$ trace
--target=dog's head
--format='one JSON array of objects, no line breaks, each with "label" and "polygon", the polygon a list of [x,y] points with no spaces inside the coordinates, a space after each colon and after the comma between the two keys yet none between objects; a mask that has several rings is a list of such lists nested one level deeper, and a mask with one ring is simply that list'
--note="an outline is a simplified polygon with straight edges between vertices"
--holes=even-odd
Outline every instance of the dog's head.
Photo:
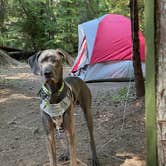
[{"label": "dog's head", "polygon": [[28,59],[28,62],[31,68],[33,73],[37,75],[39,75],[40,74],[45,82],[51,82],[49,81],[56,83],[61,79],[62,79],[62,71],[63,73],[62,66],[62,60],[65,59],[67,63],[68,64],[70,65],[69,59],[68,56],[69,56],[66,52],[59,49],[53,50],[54,49],[51,49],[47,50],[41,51],[35,54]]}]

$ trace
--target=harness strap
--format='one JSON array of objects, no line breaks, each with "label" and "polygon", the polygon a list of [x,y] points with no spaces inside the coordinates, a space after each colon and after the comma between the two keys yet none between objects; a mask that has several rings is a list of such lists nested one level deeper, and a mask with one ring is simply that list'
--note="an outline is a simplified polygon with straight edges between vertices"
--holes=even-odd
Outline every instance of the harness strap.
[{"label": "harness strap", "polygon": [[42,85],[42,89],[47,95],[51,95],[51,91],[46,88],[44,84]]},{"label": "harness strap", "polygon": [[64,87],[64,83],[63,81],[61,87],[58,91],[58,95],[59,94],[63,91]]},{"label": "harness strap", "polygon": [[61,93],[62,92],[64,88],[64,84],[68,85],[67,86],[67,91],[65,97],[58,103],[54,104],[50,104],[49,100],[50,94],[51,96],[51,91],[47,89],[45,85],[44,84],[39,92],[41,98],[41,102],[40,106],[41,110],[51,117],[53,121],[56,124],[57,136],[60,140],[63,134],[63,130],[62,126],[63,120],[63,115],[65,112],[71,105],[74,101],[74,97],[72,92],[72,88],[67,82],[63,82],[61,87],[58,92],[59,93]]}]

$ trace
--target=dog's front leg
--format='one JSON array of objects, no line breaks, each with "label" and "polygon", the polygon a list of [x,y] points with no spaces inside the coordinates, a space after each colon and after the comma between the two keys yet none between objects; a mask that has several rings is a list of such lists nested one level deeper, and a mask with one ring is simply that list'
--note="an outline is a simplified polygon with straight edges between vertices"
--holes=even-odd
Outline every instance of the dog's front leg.
[{"label": "dog's front leg", "polygon": [[75,133],[74,115],[74,113],[73,104],[70,109],[67,111],[66,112],[64,115],[64,125],[66,132],[69,143],[70,161],[70,166],[77,166],[76,148]]},{"label": "dog's front leg", "polygon": [[47,135],[48,153],[50,162],[50,166],[57,166],[56,161],[56,147],[54,133],[54,125],[52,120],[48,115],[43,112],[42,115],[42,120],[44,129]]},{"label": "dog's front leg", "polygon": [[48,144],[48,150],[50,162],[50,166],[56,166],[56,149],[55,140],[54,133],[54,129],[51,129],[49,132],[48,136],[47,134]]}]

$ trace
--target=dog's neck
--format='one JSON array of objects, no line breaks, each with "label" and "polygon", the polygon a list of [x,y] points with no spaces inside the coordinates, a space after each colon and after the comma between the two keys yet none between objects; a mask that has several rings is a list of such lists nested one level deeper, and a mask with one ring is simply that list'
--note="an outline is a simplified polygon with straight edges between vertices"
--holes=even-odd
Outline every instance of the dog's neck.
[{"label": "dog's neck", "polygon": [[53,104],[58,103],[63,99],[66,94],[67,89],[66,85],[62,79],[60,80],[56,83],[51,82],[51,83],[48,84],[48,83],[45,84],[47,88],[51,91],[50,102],[50,104]]}]

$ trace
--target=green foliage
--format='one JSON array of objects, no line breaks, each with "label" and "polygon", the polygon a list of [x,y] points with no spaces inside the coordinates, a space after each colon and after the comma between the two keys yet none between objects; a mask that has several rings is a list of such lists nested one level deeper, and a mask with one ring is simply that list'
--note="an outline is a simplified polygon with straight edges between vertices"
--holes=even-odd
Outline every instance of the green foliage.
[{"label": "green foliage", "polygon": [[54,38],[54,36],[53,36],[55,32],[56,22],[55,17],[53,12],[54,12],[48,4],[42,0],[23,0],[25,1],[18,0],[19,4],[20,4],[21,8],[18,8],[18,10],[17,14],[22,15],[22,17],[18,17],[18,21],[15,24],[15,26],[19,29],[20,26],[21,28],[19,32],[26,38],[26,46],[35,50],[48,48],[49,47],[55,47]]},{"label": "green foliage", "polygon": [[111,101],[113,101],[115,103],[121,103],[121,104],[125,102],[123,101],[127,101],[125,100],[130,101],[131,101],[136,98],[135,89],[132,85],[128,91],[128,88],[126,87],[124,87],[119,90],[118,93],[111,97]]},{"label": "green foliage", "polygon": [[129,1],[125,0],[118,0],[120,1],[114,0],[105,0],[105,4],[107,7],[109,12],[112,13],[116,13],[121,14],[127,16],[129,16],[129,11],[130,13],[129,8]]},{"label": "green foliage", "polygon": [[[104,2],[103,0],[101,4],[100,2],[100,12],[101,14],[106,13],[114,13],[119,14],[130,17],[129,0],[104,0]],[[143,31],[144,31],[144,0],[139,0],[138,3],[139,14],[140,30]]]},{"label": "green foliage", "polygon": [[58,47],[64,48],[64,49],[69,51],[67,52],[73,53],[77,48],[77,26],[79,23],[79,16],[78,18],[79,13],[78,9],[75,7],[74,9],[73,6],[78,5],[79,5],[77,0],[72,0],[74,1],[68,0],[61,0],[61,2],[57,4],[56,9],[57,15],[57,27],[56,32],[57,32],[55,36]]},{"label": "green foliage", "polygon": [[123,88],[121,88],[118,93],[119,94],[117,94],[113,96],[112,97],[112,101],[116,102],[120,102],[125,100],[127,95],[127,88],[125,87]]},{"label": "green foliage", "polygon": [[[74,56],[77,52],[78,34],[77,30],[78,24],[83,22],[100,16],[107,13],[118,13],[124,15],[129,16],[129,1],[125,0],[118,0],[120,1],[112,0],[104,0],[102,1],[96,0],[48,0],[0,0],[1,8],[0,12],[1,16],[0,35],[0,45],[4,45],[23,49],[28,50],[39,50],[49,48],[55,48],[59,47],[64,49]],[[141,29],[143,26],[143,18],[144,4],[143,0],[140,0],[140,8],[139,6]]]}]

